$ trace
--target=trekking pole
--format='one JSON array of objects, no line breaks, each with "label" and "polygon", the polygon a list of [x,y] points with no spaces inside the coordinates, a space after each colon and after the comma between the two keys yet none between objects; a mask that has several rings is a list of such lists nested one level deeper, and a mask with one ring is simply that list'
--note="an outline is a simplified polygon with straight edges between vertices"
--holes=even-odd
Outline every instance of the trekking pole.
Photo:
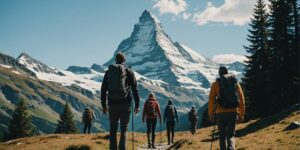
[{"label": "trekking pole", "polygon": [[215,122],[214,125],[212,135],[211,143],[210,150],[212,150],[214,138],[215,131],[216,125],[216,124]]},{"label": "trekking pole", "polygon": [[217,104],[215,104],[214,109],[214,116],[213,121],[214,125],[212,135],[211,143],[210,150],[212,150],[213,143],[215,131],[216,129],[216,114]]},{"label": "trekking pole", "polygon": [[162,144],[162,123],[160,121],[160,144]]},{"label": "trekking pole", "polygon": [[132,150],[134,150],[134,119],[133,116],[134,118],[134,114],[133,101],[132,103]]}]

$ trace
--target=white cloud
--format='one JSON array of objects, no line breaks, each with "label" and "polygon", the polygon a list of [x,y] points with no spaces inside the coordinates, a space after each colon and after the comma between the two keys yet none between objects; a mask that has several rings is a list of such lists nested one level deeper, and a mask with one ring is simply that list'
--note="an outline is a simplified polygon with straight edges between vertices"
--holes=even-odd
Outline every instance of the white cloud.
[{"label": "white cloud", "polygon": [[242,55],[232,54],[221,54],[213,56],[212,60],[220,64],[229,64],[237,61],[242,62],[243,62],[247,59],[246,57]]},{"label": "white cloud", "polygon": [[212,22],[229,24],[240,25],[245,25],[250,19],[256,0],[225,0],[224,4],[218,7],[215,6],[210,2],[207,3],[207,8],[203,11],[199,11],[193,14],[193,16],[192,21],[196,23],[196,24],[200,26]]},{"label": "white cloud", "polygon": [[185,11],[182,15],[183,19],[186,20],[190,18],[191,14],[186,12]]},{"label": "white cloud", "polygon": [[178,15],[186,11],[188,7],[188,6],[185,0],[155,0],[155,4],[154,4],[153,8],[155,8],[159,10],[160,14],[165,14],[169,13],[177,16]]}]

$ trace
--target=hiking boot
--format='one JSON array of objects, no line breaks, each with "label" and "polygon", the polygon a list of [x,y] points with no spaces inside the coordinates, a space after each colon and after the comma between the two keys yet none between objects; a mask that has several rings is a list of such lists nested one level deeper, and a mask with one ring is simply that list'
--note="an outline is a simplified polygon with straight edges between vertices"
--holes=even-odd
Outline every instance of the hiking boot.
[{"label": "hiking boot", "polygon": [[148,149],[151,149],[151,145],[152,144],[148,143]]},{"label": "hiking boot", "polygon": [[156,149],[155,145],[153,144],[152,143],[152,148],[155,149]]}]

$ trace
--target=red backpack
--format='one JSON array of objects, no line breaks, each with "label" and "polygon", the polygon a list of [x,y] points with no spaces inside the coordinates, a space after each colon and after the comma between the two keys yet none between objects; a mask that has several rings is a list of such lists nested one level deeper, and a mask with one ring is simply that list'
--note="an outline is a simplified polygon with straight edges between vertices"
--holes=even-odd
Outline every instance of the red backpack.
[{"label": "red backpack", "polygon": [[156,117],[156,104],[155,100],[147,100],[146,105],[145,111],[146,115],[152,117]]}]

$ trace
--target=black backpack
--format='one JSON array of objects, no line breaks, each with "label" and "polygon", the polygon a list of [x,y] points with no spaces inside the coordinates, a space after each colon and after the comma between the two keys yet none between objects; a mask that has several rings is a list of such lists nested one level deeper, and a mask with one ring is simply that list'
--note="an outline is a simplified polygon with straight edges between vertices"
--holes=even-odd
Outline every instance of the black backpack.
[{"label": "black backpack", "polygon": [[234,75],[226,75],[222,76],[218,79],[217,80],[220,86],[220,95],[217,99],[217,102],[221,107],[226,108],[235,108],[239,106],[239,101],[237,89],[237,80]]},{"label": "black backpack", "polygon": [[127,74],[126,69],[124,65],[120,64],[113,64],[115,65],[110,65],[108,71],[108,95],[109,99],[123,99],[127,98],[129,93],[127,83],[126,84]]},{"label": "black backpack", "polygon": [[169,105],[168,108],[168,116],[170,120],[175,119],[175,107],[174,109],[173,105]]},{"label": "black backpack", "polygon": [[193,121],[197,121],[197,115],[198,117],[197,112],[197,111],[192,112],[194,111],[190,111],[190,120]]}]

